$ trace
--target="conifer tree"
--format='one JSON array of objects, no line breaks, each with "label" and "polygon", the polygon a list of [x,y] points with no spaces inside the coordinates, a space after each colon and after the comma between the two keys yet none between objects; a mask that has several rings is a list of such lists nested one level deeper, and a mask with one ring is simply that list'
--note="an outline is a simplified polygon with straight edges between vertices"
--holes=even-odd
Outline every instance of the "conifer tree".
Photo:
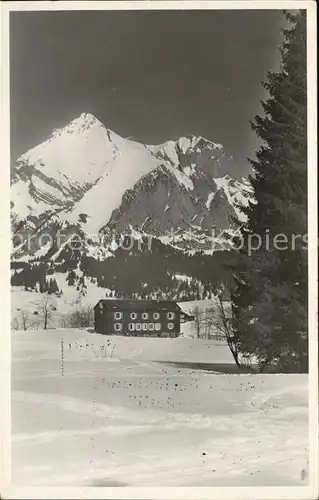
[{"label": "conifer tree", "polygon": [[70,269],[67,276],[66,280],[69,286],[73,286],[75,283],[76,275],[73,269]]},{"label": "conifer tree", "polygon": [[[299,11],[293,14],[285,13],[290,25],[284,32],[285,40],[281,48],[281,67],[278,73],[269,72],[267,80],[263,85],[270,97],[262,104],[264,116],[257,116],[252,124],[253,129],[263,142],[256,155],[256,160],[250,160],[254,173],[250,178],[254,191],[255,200],[244,210],[249,220],[240,228],[243,245],[235,274],[236,287],[233,296],[236,334],[240,340],[240,349],[245,356],[256,356],[261,371],[269,364],[275,362],[282,367],[285,363],[294,369],[305,370],[307,366],[307,250],[305,242],[307,227],[307,125],[306,46],[306,11]],[[258,243],[260,248],[255,250],[249,249],[250,242]]]}]

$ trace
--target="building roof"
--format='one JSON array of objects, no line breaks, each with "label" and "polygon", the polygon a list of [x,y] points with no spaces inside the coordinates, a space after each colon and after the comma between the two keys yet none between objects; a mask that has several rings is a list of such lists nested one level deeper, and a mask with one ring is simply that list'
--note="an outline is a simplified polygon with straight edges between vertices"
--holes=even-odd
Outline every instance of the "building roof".
[{"label": "building roof", "polygon": [[170,309],[174,308],[179,310],[180,308],[176,301],[151,300],[142,300],[138,299],[134,300],[120,299],[102,299],[96,304],[95,309],[101,302],[105,306],[111,309],[117,309],[121,308],[130,309],[145,309],[149,308],[160,309]]}]

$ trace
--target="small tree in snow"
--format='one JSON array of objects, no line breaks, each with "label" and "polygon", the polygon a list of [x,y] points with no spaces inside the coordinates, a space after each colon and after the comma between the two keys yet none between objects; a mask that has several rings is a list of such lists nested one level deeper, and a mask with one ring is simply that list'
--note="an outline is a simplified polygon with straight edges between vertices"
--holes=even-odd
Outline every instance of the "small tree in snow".
[{"label": "small tree in snow", "polygon": [[19,329],[19,322],[17,318],[16,317],[12,319],[11,326],[13,330],[18,331]]},{"label": "small tree in snow", "polygon": [[203,311],[200,307],[196,306],[190,311],[190,313],[194,318],[193,322],[192,323],[192,329],[195,331],[197,339],[201,339],[201,333],[202,329],[205,324],[206,318],[205,311]]},{"label": "small tree in snow", "polygon": [[11,326],[14,330],[23,330],[25,331],[29,329],[33,324],[31,320],[29,312],[25,310],[19,310],[19,312],[18,316],[14,317],[12,321]]},{"label": "small tree in snow", "polygon": [[226,341],[233,356],[235,362],[238,367],[240,366],[239,357],[239,340],[235,333],[233,322],[233,318],[232,314],[231,303],[223,301],[221,295],[218,295],[217,300],[217,304],[212,310],[212,315],[210,316],[210,320],[218,337]]},{"label": "small tree in snow", "polygon": [[94,311],[92,306],[88,305],[84,306],[81,304],[77,304],[76,310],[68,314],[64,315],[61,319],[61,327],[65,328],[69,327],[70,328],[85,328],[92,327],[94,323]]},{"label": "small tree in snow", "polygon": [[41,300],[38,305],[38,309],[40,316],[40,320],[42,323],[45,330],[48,328],[50,321],[52,317],[52,313],[55,307],[54,301],[52,297],[48,294],[44,294]]},{"label": "small tree in snow", "polygon": [[25,331],[29,329],[31,325],[31,322],[29,312],[25,310],[21,310],[19,316],[21,329],[25,330]]}]

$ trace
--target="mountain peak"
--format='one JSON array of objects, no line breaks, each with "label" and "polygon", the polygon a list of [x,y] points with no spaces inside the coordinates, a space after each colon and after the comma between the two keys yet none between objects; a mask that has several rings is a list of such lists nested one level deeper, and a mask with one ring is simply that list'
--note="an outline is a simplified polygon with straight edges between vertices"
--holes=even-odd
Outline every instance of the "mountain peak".
[{"label": "mountain peak", "polygon": [[189,149],[193,149],[195,150],[196,148],[203,149],[208,149],[212,150],[219,149],[223,149],[223,145],[215,143],[209,140],[202,136],[190,135],[188,135],[184,137],[180,137],[177,142],[177,143],[179,147],[183,152],[189,150]]},{"label": "mountain peak", "polygon": [[[234,181],[228,174],[234,166],[222,147],[202,136],[190,135],[158,145],[147,145],[124,138],[109,129],[90,112],[83,112],[65,126],[55,130],[49,139],[30,150],[20,157],[16,169],[17,174],[12,190],[13,212],[19,222],[29,216],[38,224],[42,224],[43,215],[58,211],[60,220],[71,226],[82,222],[84,216],[86,234],[95,234],[112,220],[112,214],[120,212],[123,230],[127,230],[128,225],[140,227],[145,219],[144,211],[151,217],[156,213],[165,213],[162,230],[172,227],[182,218],[194,225],[195,216],[208,224],[218,218],[220,225],[227,226],[227,220],[219,214],[220,207],[215,208],[216,213],[201,211],[200,206],[205,206],[220,187],[219,197],[225,194],[223,204],[232,212],[233,200],[246,202],[246,195],[241,195],[243,185]],[[132,193],[139,196],[144,193],[144,205],[141,211],[136,207],[136,218],[133,217],[134,207],[127,209],[128,200],[135,199]],[[182,208],[173,210],[165,209],[179,204]],[[153,228],[157,235],[159,225],[155,221]],[[178,193],[174,202],[172,192]],[[127,191],[131,196],[125,198]]]},{"label": "mountain peak", "polygon": [[55,129],[53,132],[53,136],[61,135],[62,133],[73,134],[73,133],[78,134],[90,129],[93,127],[105,127],[95,116],[90,113],[82,112],[78,117],[74,119],[64,127],[60,129]]}]

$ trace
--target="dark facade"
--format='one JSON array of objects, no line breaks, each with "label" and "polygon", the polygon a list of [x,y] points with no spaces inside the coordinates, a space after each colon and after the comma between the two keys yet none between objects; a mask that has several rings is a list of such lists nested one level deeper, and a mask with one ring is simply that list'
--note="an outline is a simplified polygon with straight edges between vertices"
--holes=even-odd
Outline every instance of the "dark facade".
[{"label": "dark facade", "polygon": [[182,311],[177,303],[173,301],[139,300],[124,300],[102,299],[96,305],[94,309],[95,315],[95,331],[100,334],[113,335],[144,336],[159,336],[177,337],[180,333],[180,326],[181,322],[187,321],[190,317]]}]

